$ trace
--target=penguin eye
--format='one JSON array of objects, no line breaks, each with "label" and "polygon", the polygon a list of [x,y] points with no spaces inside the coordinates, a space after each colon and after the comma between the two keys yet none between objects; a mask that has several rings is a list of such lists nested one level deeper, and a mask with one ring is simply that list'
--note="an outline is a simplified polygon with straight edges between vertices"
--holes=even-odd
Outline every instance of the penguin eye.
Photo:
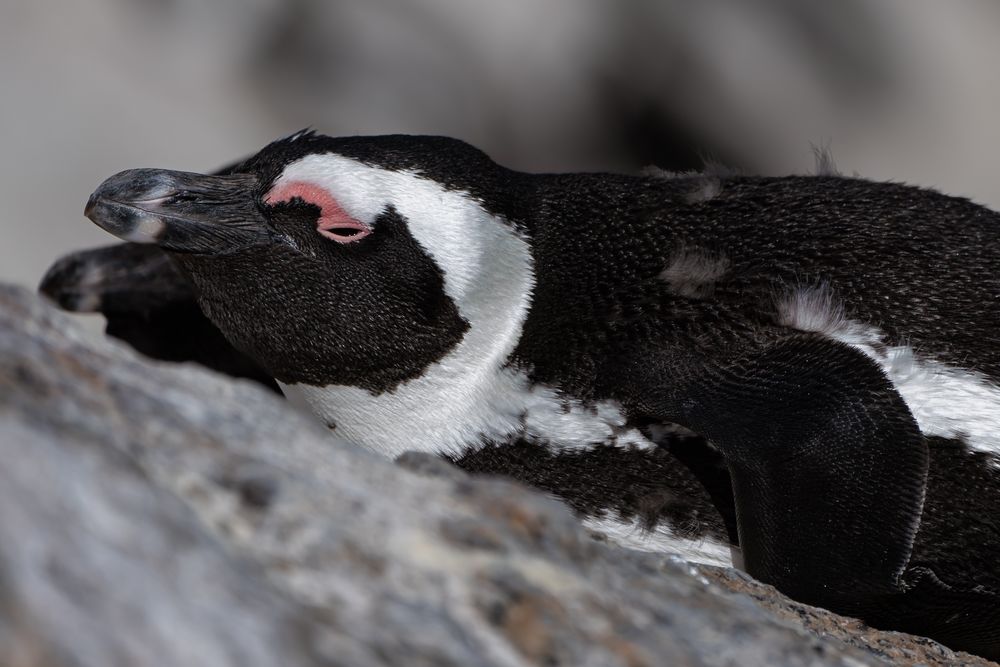
[{"label": "penguin eye", "polygon": [[317,230],[322,236],[340,243],[349,243],[357,241],[369,235],[371,231],[366,225],[350,218],[337,220],[325,220],[322,216],[317,224]]},{"label": "penguin eye", "polygon": [[357,241],[369,235],[372,231],[370,227],[347,214],[328,190],[320,185],[306,181],[292,181],[276,185],[264,198],[265,203],[271,207],[278,204],[299,202],[317,207],[321,212],[316,224],[317,232],[324,237],[343,244]]}]

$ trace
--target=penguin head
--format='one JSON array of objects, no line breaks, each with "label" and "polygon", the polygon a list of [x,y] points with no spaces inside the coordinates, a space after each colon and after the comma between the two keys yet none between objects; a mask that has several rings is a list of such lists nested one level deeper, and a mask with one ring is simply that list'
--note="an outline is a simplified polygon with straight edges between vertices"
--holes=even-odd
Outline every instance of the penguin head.
[{"label": "penguin head", "polygon": [[273,143],[245,161],[213,176],[153,169],[129,170],[108,178],[91,196],[85,214],[100,226],[127,241],[156,244],[168,251],[192,280],[203,311],[236,347],[256,360],[277,379],[285,384],[349,385],[380,394],[418,376],[469,338],[471,331],[520,326],[532,286],[531,260],[522,219],[517,215],[519,178],[467,144],[449,138],[397,136],[334,138],[303,131]]}]

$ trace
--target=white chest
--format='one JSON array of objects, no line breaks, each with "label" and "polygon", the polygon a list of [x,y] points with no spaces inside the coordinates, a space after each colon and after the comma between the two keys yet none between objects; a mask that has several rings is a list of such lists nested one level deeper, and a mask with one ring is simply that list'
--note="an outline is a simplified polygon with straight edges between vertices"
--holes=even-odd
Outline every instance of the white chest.
[{"label": "white chest", "polygon": [[510,369],[498,369],[485,378],[450,372],[447,359],[418,378],[402,385],[392,392],[376,395],[354,387],[333,386],[320,388],[303,385],[281,386],[289,398],[304,403],[341,436],[391,458],[410,450],[459,455],[471,446],[488,442],[502,443],[516,436],[562,448],[590,447],[600,443],[614,443],[620,446],[650,447],[654,445],[636,429],[627,427],[625,418],[617,404],[607,401],[585,406],[578,401],[560,396],[550,388],[538,385],[530,386],[524,374]]}]

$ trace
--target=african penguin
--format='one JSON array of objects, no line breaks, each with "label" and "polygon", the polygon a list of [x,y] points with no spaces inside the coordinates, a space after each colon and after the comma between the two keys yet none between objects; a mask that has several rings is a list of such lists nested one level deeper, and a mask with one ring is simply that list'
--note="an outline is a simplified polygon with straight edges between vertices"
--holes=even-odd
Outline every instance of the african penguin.
[{"label": "african penguin", "polygon": [[957,648],[1000,656],[1000,513],[1000,274],[1000,215],[965,200],[918,188],[831,175],[775,178],[721,175],[526,174],[505,169],[471,146],[449,138],[401,136],[333,138],[301,131],[216,176],[142,168],[105,180],[87,203],[87,217],[123,240],[160,246],[188,282],[203,312],[230,342],[340,435],[390,457],[414,449],[442,454],[468,469],[511,474],[566,498],[593,526],[647,548],[677,549],[710,562],[728,562],[730,544],[739,547],[745,570],[797,599],[861,617],[875,625],[929,635]]}]

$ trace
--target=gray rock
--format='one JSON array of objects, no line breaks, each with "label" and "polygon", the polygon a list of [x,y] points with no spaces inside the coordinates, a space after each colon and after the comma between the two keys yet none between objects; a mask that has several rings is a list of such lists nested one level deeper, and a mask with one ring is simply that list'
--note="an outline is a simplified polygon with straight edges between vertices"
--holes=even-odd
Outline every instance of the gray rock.
[{"label": "gray rock", "polygon": [[93,340],[73,322],[22,289],[0,289],[0,665],[338,665],[571,666],[738,665],[878,665],[900,660],[933,664],[986,664],[922,639],[868,630],[855,621],[796,604],[737,572],[694,567],[675,557],[637,553],[591,539],[562,504],[507,481],[466,476],[415,455],[396,466],[339,440],[262,389],[193,367],[151,363],[109,340]]}]

